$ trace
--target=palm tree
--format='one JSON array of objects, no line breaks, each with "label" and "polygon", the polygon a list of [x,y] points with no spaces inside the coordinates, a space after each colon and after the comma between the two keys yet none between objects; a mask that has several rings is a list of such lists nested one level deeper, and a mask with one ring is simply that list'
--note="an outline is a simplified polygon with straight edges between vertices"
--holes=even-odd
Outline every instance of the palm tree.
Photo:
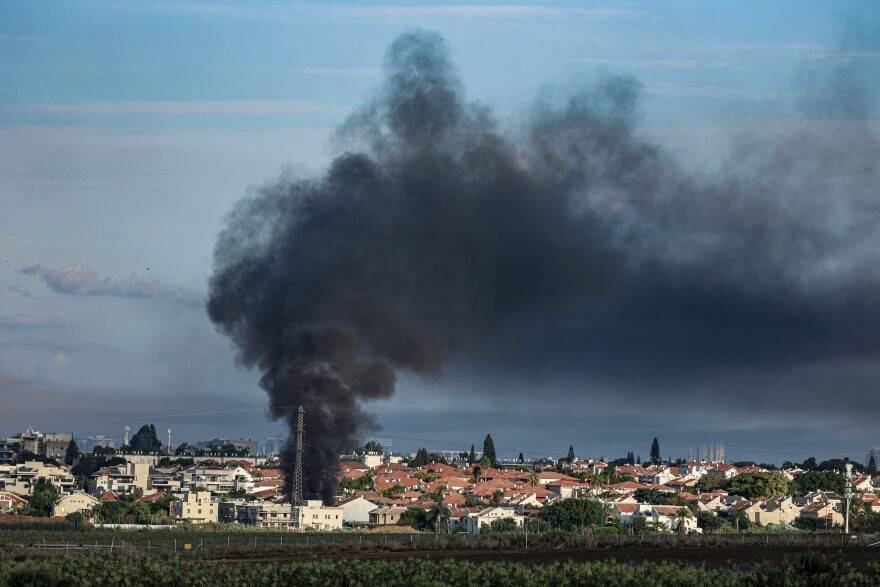
[{"label": "palm tree", "polygon": [[539,477],[536,471],[532,471],[528,477],[528,483],[531,487],[534,493],[535,488],[539,482]]},{"label": "palm tree", "polygon": [[676,513],[675,518],[677,522],[676,531],[681,534],[685,532],[685,521],[690,515],[690,510],[686,507],[681,507]]}]

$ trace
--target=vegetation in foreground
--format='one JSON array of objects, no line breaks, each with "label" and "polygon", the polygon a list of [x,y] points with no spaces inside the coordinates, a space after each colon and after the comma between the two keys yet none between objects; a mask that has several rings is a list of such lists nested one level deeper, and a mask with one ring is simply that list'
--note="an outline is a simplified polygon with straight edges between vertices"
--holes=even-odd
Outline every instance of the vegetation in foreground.
[{"label": "vegetation in foreground", "polygon": [[422,585],[515,585],[519,586],[570,585],[665,586],[673,587],[702,586],[728,587],[774,585],[797,586],[822,585],[846,587],[880,585],[880,565],[863,574],[837,557],[807,554],[779,566],[762,566],[750,571],[731,569],[714,570],[672,563],[629,565],[612,562],[577,564],[528,565],[517,563],[494,562],[475,564],[471,562],[410,560],[405,562],[371,561],[310,562],[289,564],[251,565],[202,564],[175,559],[162,561],[147,558],[107,557],[66,557],[50,561],[10,562],[0,565],[0,587],[14,587],[26,585],[86,587],[92,586],[140,585],[147,587],[229,585],[267,586],[298,585],[324,587],[328,585],[380,585],[387,587]]}]

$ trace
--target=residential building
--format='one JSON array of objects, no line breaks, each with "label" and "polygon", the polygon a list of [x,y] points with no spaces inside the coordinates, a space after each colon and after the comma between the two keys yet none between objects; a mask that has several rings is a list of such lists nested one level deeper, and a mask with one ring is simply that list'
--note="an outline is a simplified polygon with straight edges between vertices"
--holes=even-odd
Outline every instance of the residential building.
[{"label": "residential building", "polygon": [[60,493],[68,493],[76,488],[76,479],[70,472],[69,466],[58,466],[38,461],[27,461],[23,464],[13,465],[0,465],[0,489],[20,495],[31,495],[33,491],[33,486],[37,479],[43,478],[53,484]]},{"label": "residential building", "polygon": [[[239,524],[259,526],[264,527],[287,528],[291,527],[293,519],[292,510],[292,504],[288,503],[260,502],[251,502],[235,506],[236,520]],[[224,506],[225,509],[231,506]]]},{"label": "residential building", "polygon": [[74,439],[80,451],[86,453],[90,453],[94,451],[95,447],[99,446],[103,448],[116,448],[117,444],[116,439],[110,438],[103,435],[96,435],[92,436],[84,437]]},{"label": "residential building", "polygon": [[370,512],[376,508],[375,504],[367,500],[361,496],[353,496],[338,501],[335,505],[342,508],[342,521],[347,524],[358,523],[370,523]]},{"label": "residential building", "polygon": [[175,499],[172,503],[172,518],[177,521],[184,520],[197,524],[206,523],[215,523],[219,521],[218,512],[218,502],[213,500],[210,492],[204,491],[188,491],[181,494],[174,494]]},{"label": "residential building", "polygon": [[462,521],[465,525],[469,534],[479,534],[482,527],[491,527],[492,522],[508,518],[513,519],[517,527],[522,527],[524,516],[512,507],[499,507],[486,508],[476,513],[470,514],[464,517]]},{"label": "residential building", "polygon": [[400,516],[405,512],[407,508],[399,506],[382,506],[376,508],[369,512],[369,523],[375,525],[395,525],[400,520]]},{"label": "residential building", "polygon": [[71,494],[63,496],[56,500],[53,510],[52,515],[58,517],[63,517],[72,513],[80,512],[88,517],[94,507],[100,503],[100,500],[92,495],[81,491],[77,491]]},{"label": "residential building", "polygon": [[689,448],[689,455],[688,460],[693,462],[696,461],[703,462],[724,463],[726,460],[726,449],[723,441],[715,441],[717,442],[700,443]]},{"label": "residential building", "polygon": [[0,441],[0,465],[4,465],[13,464],[14,460],[14,453],[12,444],[4,441]]},{"label": "residential building", "polygon": [[0,513],[9,512],[15,509],[27,506],[27,500],[13,493],[4,491],[0,491]]},{"label": "residential building", "polygon": [[60,462],[64,460],[68,447],[73,439],[73,433],[45,433],[43,440],[43,456],[54,459]]},{"label": "residential building", "polygon": [[866,467],[869,466],[871,458],[873,455],[875,467],[880,471],[880,446],[876,446],[872,448],[865,451],[865,459],[864,464]]},{"label": "residential building", "polygon": [[118,465],[104,468],[97,471],[90,476],[89,491],[94,495],[100,495],[107,491],[112,491],[118,494],[125,493],[141,496],[148,492],[150,479],[150,468],[147,464],[127,462],[123,465]]},{"label": "residential building", "polygon": [[185,489],[194,489],[199,488],[220,494],[241,490],[251,492],[254,488],[254,479],[244,468],[237,466],[227,468],[212,466],[195,465],[183,471],[180,475],[181,487]]},{"label": "residential building", "polygon": [[343,525],[344,508],[341,506],[325,506],[321,500],[307,500],[301,509],[301,528],[305,529],[309,528],[317,530],[328,530],[341,529]]},{"label": "residential building", "polygon": [[280,455],[283,449],[286,439],[282,436],[268,436],[264,438],[263,443],[262,452],[265,454]]}]

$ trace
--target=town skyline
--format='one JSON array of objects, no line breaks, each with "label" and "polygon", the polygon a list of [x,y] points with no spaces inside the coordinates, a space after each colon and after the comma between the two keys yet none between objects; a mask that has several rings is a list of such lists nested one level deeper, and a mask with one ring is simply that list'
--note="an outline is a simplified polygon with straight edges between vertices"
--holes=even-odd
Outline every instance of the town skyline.
[{"label": "town skyline", "polygon": [[[302,338],[354,334],[358,348],[345,376],[359,375],[344,434],[396,436],[411,452],[422,438],[455,447],[492,433],[502,448],[552,453],[571,444],[594,457],[638,451],[657,436],[672,455],[686,455],[690,444],[722,438],[745,459],[774,462],[783,453],[856,456],[877,444],[879,317],[871,301],[879,285],[876,232],[878,14],[872,2],[752,4],[754,11],[677,3],[589,7],[551,1],[529,4],[373,6],[357,3],[336,7],[170,3],[148,8],[102,3],[3,6],[0,22],[0,65],[11,80],[0,92],[0,173],[6,180],[0,222],[0,431],[24,427],[101,433],[149,422],[198,440],[231,434],[257,438],[286,434],[288,411],[259,387],[273,356],[276,332],[243,339],[241,324],[275,324],[235,307],[243,290],[261,302],[245,306],[278,315],[292,306],[320,312],[283,316]],[[371,136],[408,153],[423,145],[405,132],[388,133],[410,86],[428,72],[462,115],[451,128],[498,139],[483,155],[517,173],[469,173],[461,157],[453,174],[430,168],[431,185],[477,177],[445,195],[472,194],[477,206],[420,207],[390,219],[368,206],[357,209],[361,221],[345,224],[350,202],[325,186],[346,184],[344,152],[355,152],[391,186],[408,185],[419,165],[399,165]],[[296,304],[283,304],[248,280],[241,291],[219,286],[238,257],[233,209],[244,196],[262,204],[294,188],[333,206],[332,240],[306,223],[274,227],[277,234],[337,243],[339,248],[279,246],[299,271],[272,269]],[[379,194],[398,204],[432,193],[394,188]],[[509,207],[494,197],[496,183],[516,177],[503,191],[518,199]],[[443,117],[431,112],[412,128],[445,128]],[[391,231],[362,233],[349,247],[350,226],[381,226]],[[332,276],[334,296],[313,300]],[[349,303],[346,279],[357,284],[358,303]],[[331,250],[342,254],[323,265],[311,262]],[[611,159],[595,136],[612,137]],[[563,146],[563,127],[577,135]],[[456,154],[461,144],[436,142]]]}]

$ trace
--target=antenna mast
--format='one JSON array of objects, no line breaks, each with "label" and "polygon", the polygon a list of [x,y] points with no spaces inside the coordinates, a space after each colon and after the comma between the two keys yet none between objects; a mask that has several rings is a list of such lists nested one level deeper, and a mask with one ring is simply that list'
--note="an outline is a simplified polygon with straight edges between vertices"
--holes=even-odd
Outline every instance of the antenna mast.
[{"label": "antenna mast", "polygon": [[292,499],[293,529],[298,531],[302,529],[301,517],[302,513],[303,488],[302,467],[303,444],[304,424],[304,409],[299,405],[297,419],[296,446],[296,456]]}]

